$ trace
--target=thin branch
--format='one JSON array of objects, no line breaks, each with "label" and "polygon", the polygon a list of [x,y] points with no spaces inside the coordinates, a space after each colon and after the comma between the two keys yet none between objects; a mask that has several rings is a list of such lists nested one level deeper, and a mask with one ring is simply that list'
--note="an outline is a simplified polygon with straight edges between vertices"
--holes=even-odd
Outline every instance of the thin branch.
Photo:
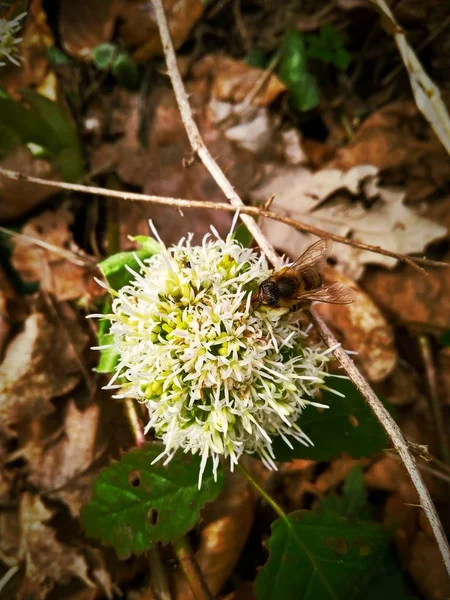
[{"label": "thin branch", "polygon": [[[117,198],[127,201],[137,201],[161,204],[183,209],[198,208],[203,208],[234,213],[238,211],[242,215],[268,218],[288,225],[299,231],[303,231],[319,237],[326,237],[336,242],[340,243],[378,254],[391,257],[409,265],[414,268],[423,271],[418,265],[429,267],[450,267],[449,263],[427,259],[419,257],[408,256],[376,246],[366,244],[357,240],[343,237],[314,226],[268,210],[264,207],[231,205],[224,203],[175,198],[107,189],[94,186],[53,181],[26,175],[18,172],[5,169],[0,167],[0,174],[12,180],[28,182],[66,190],[112,198]],[[249,221],[255,225],[254,220]]]},{"label": "thin branch", "polygon": [[[161,0],[154,0],[153,4],[162,42],[167,67],[186,132],[193,150],[199,157],[211,175],[232,205],[242,209],[244,204],[223,172],[211,155],[204,143],[194,119],[187,95],[177,64],[175,52],[171,39],[163,7]],[[281,264],[280,259],[272,246],[256,223],[251,217],[244,213],[241,218],[259,246],[273,265],[277,266]]]},{"label": "thin branch", "polygon": [[[428,491],[423,481],[414,459],[410,453],[406,442],[398,426],[379,400],[358,370],[356,366],[342,349],[331,332],[313,308],[310,313],[321,335],[328,346],[335,348],[334,353],[337,358],[350,378],[360,391],[389,436],[403,461],[419,496],[423,508],[432,528],[447,571],[450,575],[450,550],[440,521]],[[225,194],[233,205],[243,207],[243,203],[206,148],[200,136],[199,130],[195,124],[178,68],[161,0],[152,0],[163,46],[167,66],[181,114],[191,145]],[[279,259],[257,225],[247,215],[240,215],[262,250],[275,266],[279,263]],[[250,229],[247,218],[252,225]]]},{"label": "thin branch", "polygon": [[421,476],[415,460],[409,450],[408,445],[400,429],[392,417],[372,390],[353,362],[339,344],[336,348],[336,339],[330,330],[316,311],[312,307],[310,314],[324,342],[330,347],[335,347],[333,353],[351,380],[365,399],[374,414],[390,438],[408,472],[420,499],[421,505],[424,510],[432,529],[440,550],[447,571],[450,576],[450,550],[445,533],[429,493]]}]

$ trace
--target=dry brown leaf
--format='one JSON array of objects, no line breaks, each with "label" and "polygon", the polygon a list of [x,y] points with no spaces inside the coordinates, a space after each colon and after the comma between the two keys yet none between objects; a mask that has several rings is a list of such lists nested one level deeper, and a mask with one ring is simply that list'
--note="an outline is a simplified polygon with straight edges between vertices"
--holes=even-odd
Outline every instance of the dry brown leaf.
[{"label": "dry brown leaf", "polygon": [[339,332],[344,348],[358,353],[355,359],[361,366],[370,381],[377,382],[384,380],[394,369],[398,358],[395,346],[393,329],[370,297],[363,290],[347,277],[327,267],[324,271],[325,282],[329,283],[337,281],[354,289],[357,293],[356,299],[353,303],[345,305],[337,305],[321,303],[317,304],[316,309],[331,327]]},{"label": "dry brown leaf", "polygon": [[437,190],[446,188],[450,167],[450,158],[431,129],[419,113],[413,102],[394,102],[375,112],[365,119],[353,137],[350,143],[340,150],[328,166],[345,170],[367,163],[374,165],[382,172],[388,172],[389,182],[406,186],[408,202],[413,202],[425,199]]},{"label": "dry brown leaf", "polygon": [[[118,29],[119,39],[122,43],[135,49],[132,57],[139,62],[146,62],[152,58],[163,53],[158,29],[153,9],[148,3],[143,0],[123,3],[120,13],[120,25]],[[175,49],[179,48],[187,38],[192,28],[204,12],[205,4],[200,0],[164,0],[163,4],[168,22],[168,26]]]},{"label": "dry brown leaf", "polygon": [[[21,180],[13,180],[0,175],[0,220],[5,222],[21,217],[44,200],[58,192],[54,188],[50,188],[43,185],[38,185]],[[34,158],[30,151],[25,146],[18,146],[0,160],[0,164],[2,168],[21,172],[26,175],[52,180],[61,181],[60,177],[47,160]]]},{"label": "dry brown leaf", "polygon": [[[200,545],[196,555],[196,560],[209,590],[214,597],[218,594],[232,572],[249,534],[253,521],[255,500],[248,482],[240,473],[234,473],[229,475],[224,489],[215,501],[207,504],[201,514],[206,524],[200,535]],[[176,588],[175,599],[180,600],[189,600],[193,598],[192,591],[184,578],[177,576],[175,580]]]},{"label": "dry brown leaf", "polygon": [[[86,266],[79,266],[86,259],[75,245],[70,227],[73,222],[73,215],[67,209],[61,208],[55,211],[45,211],[28,221],[22,230],[23,234],[55,246],[55,250],[48,250],[35,245],[30,241],[19,239],[13,239],[14,249],[11,261],[25,282],[39,281],[40,287],[46,292],[53,295],[59,302],[77,299],[85,295],[91,296],[100,294],[100,290],[93,280],[93,273],[94,265],[86,261]],[[74,251],[73,262],[66,257],[58,254],[57,248]]]},{"label": "dry brown leaf", "polygon": [[419,272],[408,265],[400,265],[392,272],[378,270],[372,270],[365,275],[361,283],[363,287],[383,310],[394,317],[397,322],[420,331],[440,332],[450,329],[450,269],[446,268],[429,269],[426,273]]},{"label": "dry brown leaf", "polygon": [[21,496],[20,517],[22,539],[21,546],[21,556],[25,564],[25,577],[18,595],[18,600],[24,600],[31,597],[44,598],[53,588],[56,583],[66,584],[72,579],[79,579],[89,588],[96,586],[88,575],[88,565],[85,558],[78,550],[59,541],[54,530],[48,523],[53,514],[44,504],[40,497],[27,492]]},{"label": "dry brown leaf", "polygon": [[59,29],[62,47],[67,54],[81,60],[90,60],[92,56],[92,50],[101,43],[107,42],[111,39],[122,2],[118,0],[97,0],[93,2],[89,0],[61,0],[59,8]]},{"label": "dry brown leaf", "polygon": [[[264,70],[252,67],[242,61],[235,60],[231,58],[223,56],[215,56],[214,76],[211,93],[213,98],[218,101],[227,102],[238,104],[244,101],[248,95],[252,92],[264,73]],[[251,103],[257,106],[266,107],[282,93],[286,90],[286,87],[275,74],[271,74],[268,80],[255,97]]]},{"label": "dry brown leaf", "polygon": [[388,399],[390,403],[395,406],[404,407],[414,405],[421,397],[420,393],[421,383],[419,380],[419,375],[410,367],[406,363],[400,362],[395,367],[391,374],[382,382],[381,386],[377,387],[377,391],[384,397]]},{"label": "dry brown leaf", "polygon": [[54,46],[54,38],[51,30],[47,23],[46,14],[42,7],[42,0],[30,0],[27,15],[21,35],[22,41],[20,45],[20,66],[10,66],[4,74],[2,70],[2,85],[11,96],[20,99],[19,91],[27,87],[39,87],[47,76],[49,66],[48,55],[48,49]]},{"label": "dry brown leaf", "polygon": [[100,414],[99,406],[92,405],[83,411],[79,411],[73,399],[69,404],[64,419],[64,428],[54,440],[41,439],[39,428],[32,429],[32,437],[24,448],[13,454],[14,458],[21,457],[29,463],[29,480],[38,490],[46,492],[58,491],[87,470],[95,459],[96,451],[95,444]]},{"label": "dry brown leaf", "polygon": [[[400,253],[422,252],[428,243],[448,235],[447,228],[422,217],[403,204],[405,193],[380,186],[378,182],[378,171],[373,165],[360,165],[346,172],[335,169],[325,169],[314,174],[305,168],[273,167],[265,183],[252,193],[255,199],[264,202],[275,194],[271,208],[277,212],[344,237],[348,237]],[[332,254],[336,259],[339,268],[355,281],[362,276],[366,264],[372,263],[392,267],[397,263],[396,259],[345,245],[335,245]],[[264,220],[263,229],[273,244],[292,257],[296,257],[316,238],[308,234],[296,231],[287,225],[274,221]],[[361,194],[368,206],[362,201],[356,201],[351,197]]]},{"label": "dry brown leaf", "polygon": [[35,419],[52,412],[51,399],[65,394],[71,391],[81,378],[79,359],[74,350],[60,330],[60,325],[50,321],[41,313],[34,313],[26,319],[23,331],[14,338],[7,347],[4,359],[0,366],[0,423],[5,427],[21,422]]}]

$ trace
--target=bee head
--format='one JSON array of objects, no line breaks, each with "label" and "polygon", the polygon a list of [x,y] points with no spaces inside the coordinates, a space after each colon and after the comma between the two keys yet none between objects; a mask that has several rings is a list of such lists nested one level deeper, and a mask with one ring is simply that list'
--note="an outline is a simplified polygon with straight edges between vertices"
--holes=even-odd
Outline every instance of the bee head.
[{"label": "bee head", "polygon": [[279,292],[278,287],[276,282],[269,278],[262,282],[259,287],[257,292],[258,300],[260,303],[268,306],[275,307],[279,306]]}]

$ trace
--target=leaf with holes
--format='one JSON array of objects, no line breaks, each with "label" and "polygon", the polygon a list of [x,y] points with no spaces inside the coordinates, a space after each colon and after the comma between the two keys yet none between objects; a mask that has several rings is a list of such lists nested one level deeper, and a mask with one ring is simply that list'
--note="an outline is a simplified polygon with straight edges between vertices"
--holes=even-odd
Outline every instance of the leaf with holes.
[{"label": "leaf with holes", "polygon": [[212,500],[220,491],[223,483],[221,470],[218,475],[218,482],[214,481],[212,470],[208,465],[203,476],[201,490],[197,488],[200,463],[199,457],[180,453],[175,456],[167,466],[163,466],[161,460],[152,466],[152,461],[163,451],[162,444],[153,444],[133,451],[123,456],[120,461],[102,471],[94,484],[92,501],[82,509],[82,523],[87,534],[92,537],[99,538],[104,544],[113,546],[119,555],[140,554],[158,542],[166,543],[178,539],[194,526],[200,509],[208,501]]},{"label": "leaf with holes", "polygon": [[301,458],[315,460],[329,460],[337,457],[343,452],[354,458],[366,457],[389,447],[387,436],[361,395],[349,380],[343,379],[334,379],[330,386],[346,396],[342,398],[326,390],[322,393],[321,403],[328,405],[328,409],[318,409],[309,405],[304,411],[297,423],[313,442],[315,446],[306,446],[298,442],[292,441],[294,448],[290,449],[281,438],[275,438],[273,447],[277,460],[288,461],[294,458]]},{"label": "leaf with holes", "polygon": [[390,551],[389,545],[390,535],[378,524],[346,519],[335,514],[320,512],[316,514],[308,511],[297,511],[285,519],[277,520],[272,527],[272,534],[268,542],[270,553],[268,561],[259,572],[256,581],[256,595],[258,600],[277,600],[281,598],[296,598],[304,600],[346,600],[350,598],[364,598],[372,580],[377,574],[380,567],[384,563],[386,554]]}]

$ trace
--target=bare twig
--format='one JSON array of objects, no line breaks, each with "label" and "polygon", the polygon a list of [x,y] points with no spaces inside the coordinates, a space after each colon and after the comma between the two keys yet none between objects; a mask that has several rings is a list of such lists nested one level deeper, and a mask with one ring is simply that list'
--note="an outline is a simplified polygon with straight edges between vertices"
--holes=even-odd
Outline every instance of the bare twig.
[{"label": "bare twig", "polygon": [[[335,348],[334,353],[350,378],[360,391],[389,436],[403,461],[410,475],[412,481],[418,493],[423,508],[432,528],[446,568],[450,575],[450,550],[440,521],[428,491],[423,481],[414,459],[410,453],[406,442],[399,428],[360,373],[356,366],[338,344],[336,339],[318,315],[312,308],[311,315],[327,345]],[[161,0],[153,0],[153,4],[166,59],[167,66],[181,114],[191,145],[232,204],[243,208],[243,203],[204,145],[197,127],[193,119],[192,113],[177,65],[174,49],[171,40]],[[274,250],[253,220],[246,215],[240,215],[262,250],[275,266],[279,263],[279,259]]]},{"label": "bare twig", "polygon": [[424,365],[429,395],[429,401],[431,413],[433,417],[435,433],[441,459],[446,463],[450,465],[450,451],[447,438],[444,417],[441,402],[439,396],[436,378],[436,370],[434,365],[431,346],[429,336],[423,334],[418,337],[419,348]]},{"label": "bare twig", "polygon": [[[185,129],[192,147],[232,205],[241,209],[244,205],[242,201],[227,178],[206,147],[201,137],[197,126],[193,118],[192,112],[184,86],[178,68],[175,54],[161,0],[154,0],[153,4],[166,60],[167,67]],[[277,267],[280,263],[280,259],[269,242],[253,219],[244,213],[241,218],[254,238],[269,260]]]},{"label": "bare twig", "polygon": [[[46,180],[41,178],[26,175],[18,172],[5,169],[0,167],[0,174],[14,180],[21,180],[51,187],[112,198],[119,198],[125,201],[137,201],[161,204],[183,209],[196,208],[204,208],[229,212],[238,212],[242,215],[251,215],[268,218],[288,225],[298,230],[310,233],[319,237],[326,237],[336,242],[394,258],[422,271],[418,265],[430,267],[450,267],[449,263],[417,257],[409,256],[382,248],[378,246],[369,245],[354,239],[349,239],[286,216],[270,211],[265,207],[246,206],[233,205],[209,201],[203,201],[157,196],[153,195],[107,189],[100,187]],[[249,220],[257,227],[254,220]]]}]

